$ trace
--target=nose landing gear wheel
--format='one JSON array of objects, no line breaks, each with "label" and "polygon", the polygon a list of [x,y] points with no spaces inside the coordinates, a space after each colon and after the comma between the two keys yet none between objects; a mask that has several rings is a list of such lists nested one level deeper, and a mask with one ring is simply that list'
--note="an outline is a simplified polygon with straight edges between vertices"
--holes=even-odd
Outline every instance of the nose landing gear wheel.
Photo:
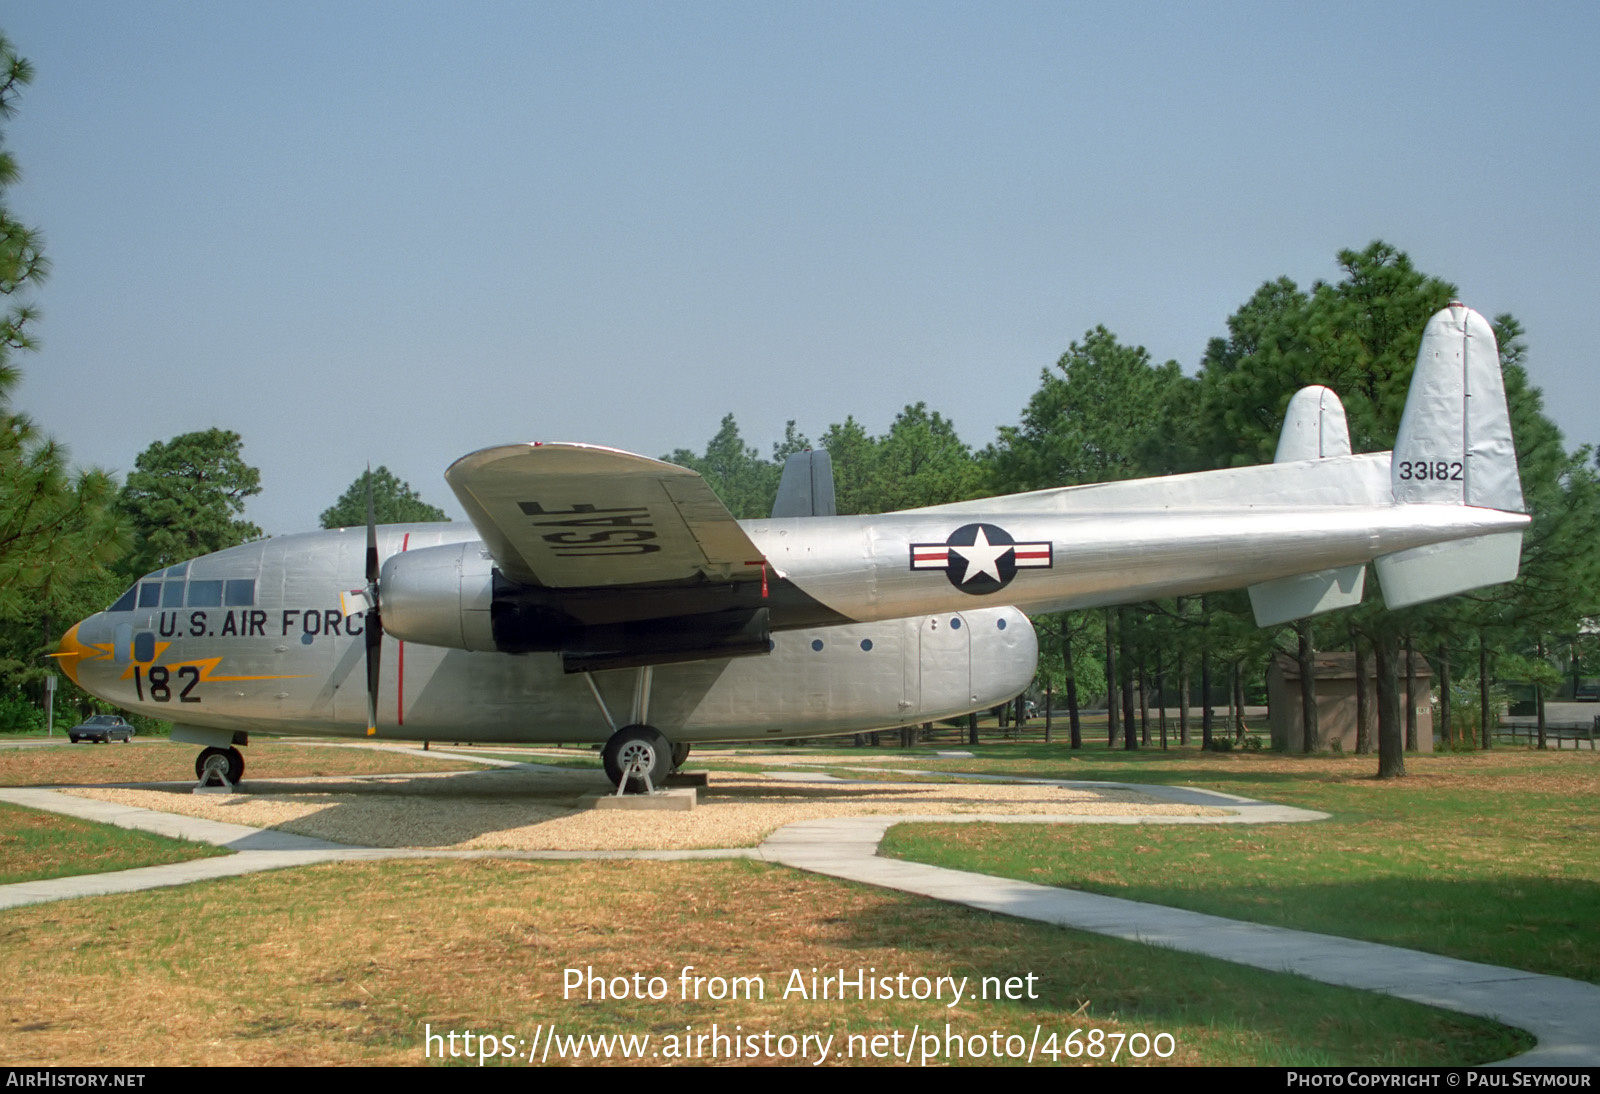
[{"label": "nose landing gear wheel", "polygon": [[661,786],[672,769],[672,745],[656,728],[646,725],[632,725],[618,730],[608,740],[601,754],[607,776],[614,785],[620,785],[626,777],[625,793],[645,793],[647,788],[643,778],[626,776],[636,769],[648,777],[650,789]]},{"label": "nose landing gear wheel", "polygon": [[237,749],[232,747],[225,749],[210,747],[203,750],[197,758],[195,765],[196,775],[202,785],[212,784],[218,776],[226,779],[227,783],[237,785],[242,778],[244,763],[242,755]]}]

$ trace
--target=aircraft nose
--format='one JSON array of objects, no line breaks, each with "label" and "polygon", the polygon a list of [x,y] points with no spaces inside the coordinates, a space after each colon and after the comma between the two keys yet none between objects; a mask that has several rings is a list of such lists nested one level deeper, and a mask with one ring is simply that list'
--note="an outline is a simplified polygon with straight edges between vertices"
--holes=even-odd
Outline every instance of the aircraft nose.
[{"label": "aircraft nose", "polygon": [[62,637],[58,645],[58,651],[50,656],[58,660],[62,670],[74,684],[78,683],[78,667],[79,659],[89,652],[79,639],[78,634],[81,623],[72,626]]}]

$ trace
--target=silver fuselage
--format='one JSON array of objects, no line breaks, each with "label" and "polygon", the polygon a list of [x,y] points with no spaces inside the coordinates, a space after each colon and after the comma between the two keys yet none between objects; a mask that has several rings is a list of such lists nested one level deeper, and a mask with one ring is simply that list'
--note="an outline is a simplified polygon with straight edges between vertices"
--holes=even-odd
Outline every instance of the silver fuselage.
[{"label": "silver fuselage", "polygon": [[[962,610],[776,633],[768,655],[656,666],[641,697],[637,670],[596,671],[591,679],[563,672],[559,656],[446,649],[385,636],[377,736],[415,741],[448,737],[484,741],[603,742],[616,726],[646,720],[676,741],[697,742],[791,737],[857,731],[945,718],[1005,701],[1031,683],[1038,650],[1027,616],[1009,606],[962,605]],[[365,735],[364,616],[342,614],[340,593],[362,583],[365,531],[354,529],[278,537],[193,560],[164,599],[180,603],[179,587],[198,582],[254,582],[253,604],[140,608],[96,614],[76,627],[77,680],[86,690],[126,709],[191,726],[251,733]],[[471,524],[390,525],[379,529],[380,556],[477,540]]]},{"label": "silver fuselage", "polygon": [[[643,678],[637,668],[568,674],[557,654],[497,652],[487,622],[492,559],[469,523],[380,527],[377,541],[387,581],[402,559],[434,560],[420,605],[387,602],[377,729],[380,736],[508,741],[601,741],[619,725],[645,721],[683,742],[760,739],[848,732],[947,718],[1004,701],[1027,687],[1035,673],[1037,639],[1023,611],[1053,611],[1212,591],[1358,564],[1408,549],[1518,530],[1528,523],[1524,515],[1460,505],[1399,504],[1393,500],[1388,452],[1065,489],[869,517],[814,517],[740,522],[777,581],[788,584],[843,623],[804,627],[774,615],[769,653],[656,666]],[[63,648],[76,648],[75,678],[90,692],[127,709],[188,725],[246,732],[364,734],[366,725],[363,614],[343,614],[340,593],[363,585],[365,530],[353,529],[274,538],[193,560],[180,576],[147,578],[161,593],[139,591],[149,606],[99,613],[77,626]],[[251,603],[194,605],[197,591],[217,584],[250,591]]]}]

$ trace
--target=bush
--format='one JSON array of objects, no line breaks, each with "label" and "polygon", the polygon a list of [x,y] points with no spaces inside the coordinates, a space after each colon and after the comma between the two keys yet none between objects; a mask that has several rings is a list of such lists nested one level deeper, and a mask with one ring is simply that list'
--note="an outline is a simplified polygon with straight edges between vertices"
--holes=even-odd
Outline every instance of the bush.
[{"label": "bush", "polygon": [[1207,747],[1211,750],[1217,752],[1230,752],[1233,748],[1233,744],[1232,740],[1224,736],[1215,736]]},{"label": "bush", "polygon": [[24,699],[18,698],[0,698],[0,733],[25,733],[44,730],[46,723],[46,715],[40,708]]}]

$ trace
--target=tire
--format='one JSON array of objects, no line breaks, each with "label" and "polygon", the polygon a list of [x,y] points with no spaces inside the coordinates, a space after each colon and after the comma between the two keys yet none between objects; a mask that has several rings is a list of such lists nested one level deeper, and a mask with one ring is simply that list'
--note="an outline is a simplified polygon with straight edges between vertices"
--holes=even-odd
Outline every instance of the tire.
[{"label": "tire", "polygon": [[220,766],[230,783],[236,785],[241,781],[244,769],[243,755],[235,748],[222,749],[211,747],[202,751],[197,758],[195,765],[196,776],[202,783],[209,782],[208,770]]},{"label": "tire", "polygon": [[690,753],[691,747],[689,743],[672,743],[671,750],[672,772],[678,771],[686,761]]},{"label": "tire", "polygon": [[[647,725],[632,725],[616,731],[607,742],[602,752],[602,758],[607,776],[614,786],[623,782],[625,772],[637,763],[643,765],[653,787],[660,788],[672,769],[672,745],[657,729]],[[644,793],[646,788],[642,779],[629,778],[625,793]]]}]

